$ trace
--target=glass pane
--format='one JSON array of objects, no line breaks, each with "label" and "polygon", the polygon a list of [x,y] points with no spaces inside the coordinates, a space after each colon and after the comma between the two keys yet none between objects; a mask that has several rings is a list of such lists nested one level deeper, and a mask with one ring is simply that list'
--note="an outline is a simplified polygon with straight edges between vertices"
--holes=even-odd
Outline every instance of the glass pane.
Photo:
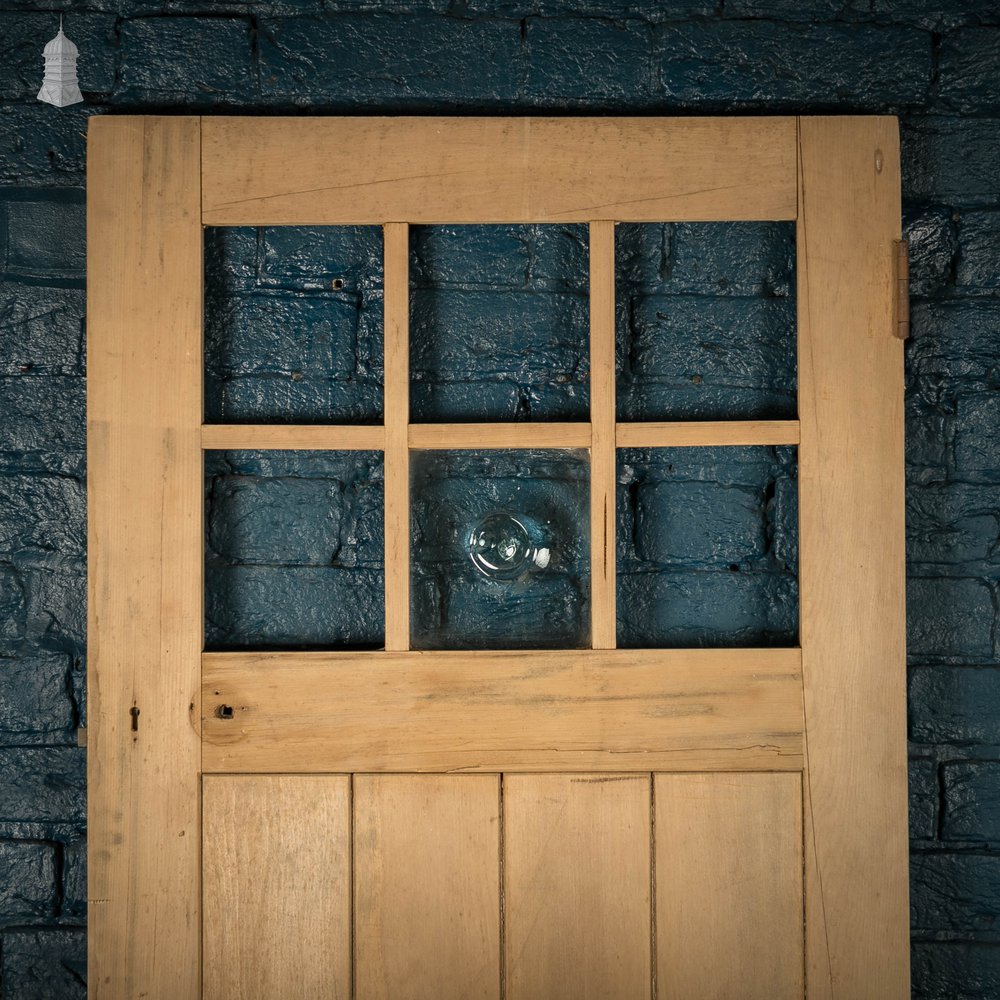
[{"label": "glass pane", "polygon": [[617,417],[623,421],[788,418],[796,415],[795,223],[622,224],[616,227],[617,377]]},{"label": "glass pane", "polygon": [[589,466],[586,452],[563,450],[417,452],[411,456],[412,554],[411,628],[413,648],[490,649],[582,647],[589,643]]},{"label": "glass pane", "polygon": [[273,228],[210,228],[206,230],[205,337],[205,419],[214,422],[378,423],[381,419],[383,376],[383,255],[381,227]]},{"label": "glass pane", "polygon": [[617,545],[618,571],[618,643],[622,647],[794,646],[798,637],[797,460],[795,447],[720,447],[716,448],[621,449],[618,456]]},{"label": "glass pane", "polygon": [[588,280],[589,256],[586,225],[514,225],[506,226],[415,226],[411,232],[411,411],[414,422],[545,420],[584,420],[588,419],[589,325]]},{"label": "glass pane", "polygon": [[381,452],[344,452],[230,451],[206,453],[206,644],[209,649],[277,648],[369,648],[382,646],[384,639],[384,596],[383,465]]}]

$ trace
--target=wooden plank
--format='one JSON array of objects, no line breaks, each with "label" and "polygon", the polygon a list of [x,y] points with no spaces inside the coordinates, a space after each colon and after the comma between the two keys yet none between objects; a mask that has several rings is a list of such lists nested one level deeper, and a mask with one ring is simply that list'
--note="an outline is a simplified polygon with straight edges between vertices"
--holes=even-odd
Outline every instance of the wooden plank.
[{"label": "wooden plank", "polygon": [[351,993],[351,816],[350,777],[342,775],[240,776],[206,776],[204,780],[204,995],[212,1000],[313,1000],[317,997],[349,997]]},{"label": "wooden plank", "polygon": [[390,775],[358,775],[355,779],[356,897],[355,918],[356,1000],[438,1000],[443,997],[500,1000],[500,792],[498,775]]},{"label": "wooden plank", "polygon": [[663,997],[701,997],[705,1000],[803,1000],[802,808],[800,774],[743,773],[739,774],[659,774],[655,776],[655,897],[658,989]]},{"label": "wooden plank", "polygon": [[385,649],[390,650],[408,650],[410,641],[410,579],[409,457],[408,444],[409,402],[409,229],[405,223],[384,226],[384,426],[385,598]]},{"label": "wooden plank", "polygon": [[[421,223],[588,222],[596,218],[624,221],[685,221],[793,219],[795,215],[795,118],[778,118],[287,118],[211,117],[204,120],[204,222],[208,225],[325,225],[400,222]],[[290,169],[288,150],[295,150],[294,169]]]},{"label": "wooden plank", "polygon": [[[374,771],[618,770],[636,768],[664,770],[797,769],[801,767],[801,687],[797,649],[707,649],[509,652],[311,653],[213,653],[203,656],[205,771]],[[221,704],[232,708],[232,718],[218,717]]]},{"label": "wooden plank", "polygon": [[519,422],[479,424],[470,423],[454,424],[423,424],[409,425],[409,445],[411,449],[429,450],[539,448],[589,448],[591,443],[591,429],[589,423],[536,423]]},{"label": "wooden plank", "polygon": [[799,441],[799,424],[797,420],[768,421],[669,422],[618,423],[617,428],[617,447],[639,448],[775,445],[797,445]]},{"label": "wooden plank", "polygon": [[590,484],[591,595],[591,643],[595,649],[614,649],[617,640],[616,583],[616,470],[615,277],[615,239],[613,222],[595,222],[590,225],[590,402],[592,430]]},{"label": "wooden plank", "polygon": [[848,996],[909,997],[904,599],[903,345],[894,335],[893,243],[900,235],[899,143],[895,118],[801,118],[800,211],[798,249],[800,573],[802,646],[808,761],[806,827],[807,985],[810,999]]},{"label": "wooden plank", "polygon": [[88,485],[89,496],[88,723],[89,990],[94,998],[168,997],[189,1000],[200,997],[199,683],[202,636],[202,500],[201,409],[202,238],[199,199],[200,166],[198,117],[112,117],[91,118],[88,137]]},{"label": "wooden plank", "polygon": [[221,425],[204,424],[201,429],[202,448],[206,450],[381,450],[384,445],[384,431],[381,426],[327,425]]},{"label": "wooden plank", "polygon": [[504,776],[504,834],[505,972],[507,1000],[577,1000],[582,997],[633,1000],[651,995],[651,780],[649,774],[556,775]]}]

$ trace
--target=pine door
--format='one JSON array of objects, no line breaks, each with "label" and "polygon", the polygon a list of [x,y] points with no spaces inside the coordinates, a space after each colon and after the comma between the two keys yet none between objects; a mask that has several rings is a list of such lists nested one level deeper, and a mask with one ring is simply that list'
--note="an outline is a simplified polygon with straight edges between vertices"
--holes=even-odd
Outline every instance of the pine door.
[{"label": "pine door", "polygon": [[[101,998],[592,999],[902,998],[909,995],[906,866],[902,377],[894,248],[900,226],[898,130],[893,118],[546,119],[93,117],[88,170],[90,995]],[[800,646],[783,649],[616,649],[615,464],[619,447],[797,445],[799,466]],[[203,653],[203,449],[380,450],[385,474],[385,650],[362,652]],[[615,224],[626,221],[795,220],[797,236],[798,419],[778,421],[618,423],[615,406]],[[384,421],[382,426],[206,425],[202,407],[202,226],[382,225],[385,293]],[[590,415],[584,423],[420,424],[409,420],[409,226],[413,224],[585,222],[590,244]],[[410,468],[418,453],[459,449],[570,449],[588,464],[591,648],[472,652],[410,648]]]}]

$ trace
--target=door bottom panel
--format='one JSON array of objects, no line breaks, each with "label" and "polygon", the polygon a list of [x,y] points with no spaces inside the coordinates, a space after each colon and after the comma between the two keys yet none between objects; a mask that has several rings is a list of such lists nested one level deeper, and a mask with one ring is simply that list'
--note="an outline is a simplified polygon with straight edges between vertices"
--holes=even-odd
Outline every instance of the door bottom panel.
[{"label": "door bottom panel", "polygon": [[204,996],[210,1000],[293,1000],[322,997],[362,1000],[639,1000],[656,997],[683,1000],[801,1000],[803,991],[802,816],[801,775],[787,772],[497,774],[206,775],[203,780]]}]

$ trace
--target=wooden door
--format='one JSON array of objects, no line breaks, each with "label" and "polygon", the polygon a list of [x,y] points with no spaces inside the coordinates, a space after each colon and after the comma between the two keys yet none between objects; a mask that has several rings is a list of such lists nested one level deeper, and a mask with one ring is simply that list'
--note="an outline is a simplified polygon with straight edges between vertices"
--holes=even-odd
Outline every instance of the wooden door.
[{"label": "wooden door", "polygon": [[[89,648],[90,995],[102,998],[665,998],[908,997],[901,342],[895,338],[894,244],[900,229],[898,129],[894,118],[533,119],[100,117],[90,120],[88,185],[90,589]],[[615,649],[615,448],[731,444],[796,444],[800,487],[800,647],[792,649]],[[385,461],[386,643],[378,653],[202,653],[202,449],[382,449]],[[408,467],[413,450],[468,447],[590,449],[593,649],[528,652],[410,651]],[[614,375],[614,226],[617,221],[796,220],[798,251],[798,420],[627,424],[616,422]],[[408,419],[408,224],[554,221],[590,224],[591,408],[588,423],[419,426]],[[385,226],[385,426],[236,426],[202,425],[202,226],[364,224]]]}]

